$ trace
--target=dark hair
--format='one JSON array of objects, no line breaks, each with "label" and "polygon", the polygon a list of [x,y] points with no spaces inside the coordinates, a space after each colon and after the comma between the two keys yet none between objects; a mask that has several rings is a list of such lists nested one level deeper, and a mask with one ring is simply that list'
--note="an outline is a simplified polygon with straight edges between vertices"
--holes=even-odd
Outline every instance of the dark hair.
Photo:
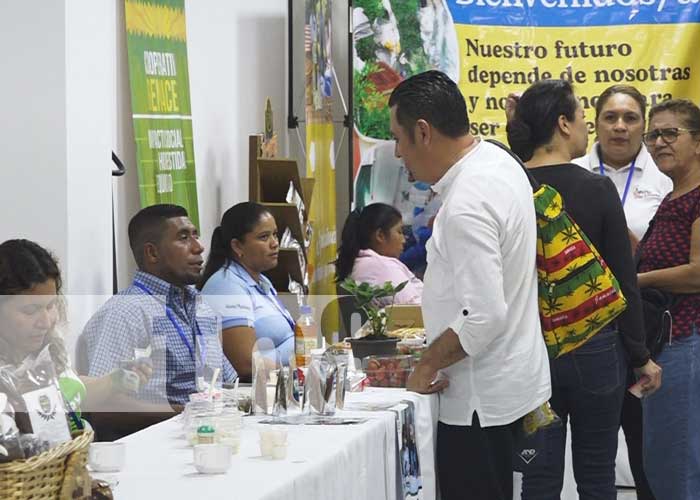
[{"label": "dark hair", "polygon": [[179,217],[187,217],[188,213],[185,208],[177,205],[167,204],[158,204],[143,208],[136,214],[132,218],[129,223],[128,230],[129,243],[137,265],[141,268],[143,264],[143,248],[146,243],[153,243],[158,244],[163,236],[165,226],[167,219]]},{"label": "dark hair", "polygon": [[389,100],[389,108],[396,106],[396,115],[398,123],[407,133],[413,143],[413,129],[418,120],[422,118],[441,133],[452,138],[458,138],[467,134],[469,130],[469,120],[465,100],[456,84],[445,73],[433,70],[415,75],[399,84],[393,91]]},{"label": "dark hair", "polygon": [[25,239],[12,239],[0,244],[0,295],[16,295],[29,290],[35,286],[44,283],[50,279],[55,281],[57,292],[61,291],[62,281],[57,262],[51,253],[36,243]]},{"label": "dark hair", "polygon": [[558,124],[559,117],[563,115],[569,120],[573,122],[578,104],[571,83],[566,80],[552,80],[540,80],[530,86],[519,99],[513,117],[507,124],[506,130],[509,144],[512,150],[524,161],[530,160],[536,149],[551,142]]},{"label": "dark hair", "polygon": [[634,99],[640,107],[641,116],[643,121],[646,119],[646,98],[638,89],[631,85],[617,84],[618,85],[613,85],[607,88],[599,95],[595,106],[596,114],[596,123],[600,115],[605,104],[609,98],[617,94],[624,94]]},{"label": "dark hair", "polygon": [[395,207],[382,203],[374,203],[364,207],[361,211],[355,210],[348,215],[342,232],[341,243],[335,263],[336,269],[336,281],[341,282],[351,274],[354,264],[360,250],[369,248],[372,236],[378,229],[387,234],[392,227],[402,220],[401,214]]},{"label": "dark hair", "polygon": [[209,255],[198,287],[200,291],[208,279],[220,269],[227,266],[235,258],[229,244],[234,238],[242,242],[246,235],[251,233],[264,214],[270,214],[269,210],[262,205],[254,202],[241,202],[230,208],[223,214],[220,226],[215,229],[212,235]]},{"label": "dark hair", "polygon": [[[655,114],[666,111],[671,112],[675,114],[682,115],[685,127],[692,130],[700,130],[700,109],[693,101],[686,99],[670,99],[657,104],[650,109],[649,114],[649,120],[651,120]],[[697,131],[692,135],[698,135]]]},{"label": "dark hair", "polygon": [[[49,251],[32,241],[24,239],[11,239],[0,244],[0,300],[7,295],[19,295],[30,290],[35,286],[51,280],[55,282],[57,294],[62,290],[62,279],[56,258]],[[52,358],[57,367],[57,372],[60,373],[64,371],[68,363],[68,359],[64,344],[59,335],[54,331],[49,334],[47,340]],[[14,358],[14,354],[3,339],[0,343],[0,364],[16,364],[22,360]],[[62,304],[58,303],[61,316],[63,316]]]}]

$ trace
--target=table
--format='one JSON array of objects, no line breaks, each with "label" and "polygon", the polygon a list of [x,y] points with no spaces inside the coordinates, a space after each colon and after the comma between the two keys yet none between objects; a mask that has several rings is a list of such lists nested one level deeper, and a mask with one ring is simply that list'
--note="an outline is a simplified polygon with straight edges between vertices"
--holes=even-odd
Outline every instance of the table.
[{"label": "table", "polygon": [[261,458],[258,441],[259,417],[246,417],[239,454],[234,455],[231,469],[224,475],[202,475],[196,472],[192,463],[192,450],[181,436],[181,425],[178,416],[122,439],[127,445],[127,463],[116,479],[120,482],[114,491],[116,499],[166,498],[190,500],[194,498],[264,500],[288,499],[309,500],[316,498],[386,500],[396,500],[396,479],[397,469],[395,413],[388,411],[359,411],[369,405],[385,405],[406,399],[414,401],[417,442],[423,480],[422,499],[435,500],[434,441],[437,407],[437,397],[419,395],[396,389],[369,389],[362,393],[348,393],[346,401],[347,408],[341,415],[365,417],[369,420],[361,424],[341,426],[285,426],[288,430],[289,451],[286,460],[270,461]]}]

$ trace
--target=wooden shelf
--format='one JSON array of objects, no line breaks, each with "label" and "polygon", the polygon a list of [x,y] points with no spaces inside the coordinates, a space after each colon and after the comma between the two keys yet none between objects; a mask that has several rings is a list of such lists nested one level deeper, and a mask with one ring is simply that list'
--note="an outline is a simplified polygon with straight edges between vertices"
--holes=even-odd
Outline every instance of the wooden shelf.
[{"label": "wooden shelf", "polygon": [[310,205],[312,197],[315,184],[315,178],[301,178],[302,189],[300,193],[302,194],[302,198],[306,206],[306,218],[308,221],[308,215],[310,212]]},{"label": "wooden shelf", "polygon": [[281,291],[288,291],[289,280],[289,276],[298,283],[303,284],[303,278],[302,271],[299,264],[298,254],[296,249],[290,249],[280,248],[278,263],[277,267],[264,273],[269,278],[276,290]]},{"label": "wooden shelf", "polygon": [[264,202],[286,202],[286,198],[290,181],[294,184],[295,189],[304,199],[302,186],[296,162],[292,160],[280,159],[270,159],[258,158],[257,163],[260,180],[260,188],[259,201]]},{"label": "wooden shelf", "polygon": [[[308,217],[315,179],[300,177],[296,160],[275,158],[261,158],[261,135],[250,135],[249,140],[249,199],[265,206],[275,218],[280,237],[288,227],[292,234],[302,247],[304,258],[308,259],[304,245],[305,225],[308,221]],[[289,276],[302,285],[305,272],[300,266],[296,249],[280,249],[279,260],[276,268],[265,273],[272,282],[278,292],[283,293],[288,291]],[[300,221],[297,205],[285,201],[291,182],[305,203],[304,222]]]}]

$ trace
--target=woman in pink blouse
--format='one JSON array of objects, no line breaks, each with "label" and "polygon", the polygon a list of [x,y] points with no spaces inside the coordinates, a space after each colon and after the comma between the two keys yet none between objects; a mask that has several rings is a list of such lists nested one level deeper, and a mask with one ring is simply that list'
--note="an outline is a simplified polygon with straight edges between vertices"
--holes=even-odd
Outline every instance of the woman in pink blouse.
[{"label": "woman in pink blouse", "polygon": [[[336,266],[336,278],[339,283],[349,276],[358,283],[365,282],[375,285],[382,285],[389,280],[394,286],[408,280],[406,287],[395,296],[394,303],[420,305],[423,287],[423,283],[398,259],[403,249],[405,241],[401,214],[395,207],[381,203],[366,205],[361,211],[352,211],[346,220],[342,233],[342,239]],[[391,298],[386,298],[385,303],[391,303]]]}]

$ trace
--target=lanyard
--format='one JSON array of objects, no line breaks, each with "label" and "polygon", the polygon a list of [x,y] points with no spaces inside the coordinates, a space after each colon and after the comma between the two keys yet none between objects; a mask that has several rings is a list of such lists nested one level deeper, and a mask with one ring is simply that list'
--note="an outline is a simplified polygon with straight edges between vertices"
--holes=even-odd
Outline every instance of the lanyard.
[{"label": "lanyard", "polygon": [[[636,160],[636,156],[631,164],[629,172],[627,178],[623,194],[621,198],[621,203],[624,208],[625,203],[631,183],[635,166]],[[602,157],[599,149],[599,170],[601,175],[605,176],[605,171],[603,166]]]},{"label": "lanyard", "polygon": [[[187,336],[181,326],[178,322],[175,314],[169,306],[165,304],[166,315],[177,331],[181,339],[186,346],[192,358],[195,358],[194,350]],[[196,311],[195,313],[194,328],[196,336],[197,335],[203,339],[199,342],[201,359],[204,366],[206,363],[206,348],[204,345],[204,340],[196,319]],[[143,284],[135,280],[132,284],[152,297],[153,293]]]},{"label": "lanyard", "polygon": [[[270,288],[270,292],[265,294],[263,289],[258,285],[256,283],[255,288],[264,293],[261,294],[261,295],[266,296],[267,300],[271,301],[276,310],[281,314],[290,326],[291,330],[294,331],[296,325],[293,319],[289,313],[279,300],[279,299],[273,288]],[[234,263],[235,272],[239,277],[245,281],[245,277],[241,276],[240,271],[238,268],[239,265]],[[250,276],[245,269],[243,270]]]},{"label": "lanyard", "polygon": [[286,320],[290,326],[292,331],[294,331],[296,325],[294,321],[289,313],[286,309],[281,303],[277,295],[271,290],[272,298],[268,294],[268,299],[272,301],[273,304]]}]

